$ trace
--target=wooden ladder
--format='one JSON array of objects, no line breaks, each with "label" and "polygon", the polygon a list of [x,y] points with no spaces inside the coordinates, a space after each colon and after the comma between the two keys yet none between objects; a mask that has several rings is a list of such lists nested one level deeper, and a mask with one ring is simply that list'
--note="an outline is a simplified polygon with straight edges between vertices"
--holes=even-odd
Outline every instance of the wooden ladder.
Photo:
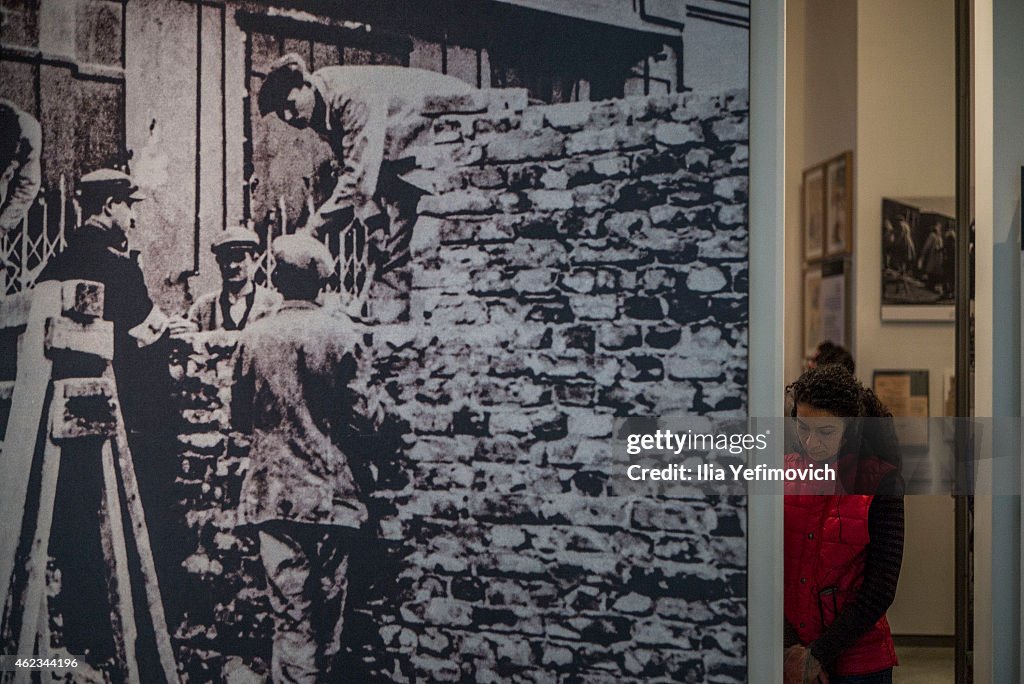
[{"label": "wooden ladder", "polygon": [[[48,658],[51,648],[49,607],[46,592],[46,569],[58,478],[64,446],[86,437],[100,444],[103,487],[99,518],[110,610],[110,622],[121,679],[128,682],[140,682],[133,582],[141,586],[155,637],[160,668],[167,683],[180,681],[166,622],[142,503],[110,361],[113,357],[113,323],[103,320],[103,285],[87,281],[43,282],[32,291],[0,299],[0,340],[17,348],[16,378],[0,382],[0,405],[9,402],[9,414],[0,453],[0,592],[5,601],[3,634],[9,634],[14,656]],[[54,378],[54,360],[72,355],[90,359],[100,371],[95,377]],[[30,669],[0,675],[1,681],[30,682]],[[130,567],[126,535],[131,533],[137,553],[138,568]],[[33,471],[42,474],[36,481],[31,478]]]}]

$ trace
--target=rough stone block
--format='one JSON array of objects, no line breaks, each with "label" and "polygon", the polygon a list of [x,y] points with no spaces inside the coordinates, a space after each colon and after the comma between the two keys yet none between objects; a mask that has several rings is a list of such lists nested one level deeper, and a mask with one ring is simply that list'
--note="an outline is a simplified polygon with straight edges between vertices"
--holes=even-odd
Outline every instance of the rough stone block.
[{"label": "rough stone block", "polygon": [[712,133],[719,142],[739,142],[746,143],[748,139],[748,123],[746,117],[729,117],[713,122],[711,126]]},{"label": "rough stone block", "polygon": [[62,312],[72,318],[89,319],[97,319],[103,316],[104,284],[91,281],[74,280],[61,283],[61,292]]},{"label": "rough stone block", "polygon": [[477,189],[455,190],[442,195],[429,195],[421,198],[417,209],[421,214],[437,216],[442,216],[462,214],[477,214],[493,212],[495,208],[495,199],[489,194]]},{"label": "rough stone block", "polygon": [[630,171],[630,161],[628,157],[624,155],[618,154],[602,158],[594,159],[590,164],[593,173],[600,177],[609,178],[621,178],[627,176]]},{"label": "rough stone block", "polygon": [[711,154],[709,149],[697,148],[688,151],[685,156],[685,165],[686,169],[692,172],[701,172],[706,171],[709,167],[711,159]]},{"label": "rough stone block", "polygon": [[415,157],[417,168],[432,170],[468,166],[478,163],[483,159],[484,153],[483,146],[476,144],[474,145],[456,145],[452,146],[432,145],[409,146],[404,152],[409,156]]},{"label": "rough stone block", "polygon": [[425,115],[452,114],[469,114],[487,111],[490,101],[490,91],[474,91],[466,93],[443,95],[425,95],[421,111]]},{"label": "rough stone block", "polygon": [[48,352],[70,351],[97,356],[109,360],[113,358],[113,323],[105,320],[91,320],[84,324],[68,318],[56,317],[48,320],[46,326],[45,345]]},{"label": "rough stone block", "polygon": [[638,326],[616,323],[602,325],[598,328],[597,339],[597,344],[604,349],[616,351],[634,348],[642,344],[641,330]]},{"label": "rough stone block", "polygon": [[572,197],[573,205],[579,210],[587,214],[593,214],[616,204],[619,199],[619,189],[622,185],[616,181],[610,180],[595,184],[578,186],[572,190]]},{"label": "rough stone block", "polygon": [[498,162],[517,162],[521,161],[549,159],[561,157],[565,150],[565,136],[551,129],[546,129],[539,131],[532,132],[524,131],[515,131],[489,142],[486,149],[486,156],[489,161]]},{"label": "rough stone block", "polygon": [[740,176],[731,176],[715,181],[713,190],[715,195],[729,201],[745,201],[747,196],[748,180],[746,175]]},{"label": "rough stone block", "polygon": [[562,288],[577,293],[588,294],[594,291],[596,283],[596,274],[594,270],[588,269],[578,269],[571,273],[560,277],[559,283]]},{"label": "rough stone block", "polygon": [[654,139],[657,143],[673,147],[700,143],[704,140],[702,128],[698,123],[683,124],[674,122],[666,122],[657,124],[654,130]]},{"label": "rough stone block", "polygon": [[585,295],[581,294],[569,296],[570,304],[578,319],[584,321],[614,320],[619,316],[620,303],[618,295]]},{"label": "rough stone block", "polygon": [[570,155],[585,154],[610,151],[616,149],[617,135],[615,129],[601,129],[599,130],[587,130],[571,134],[565,144],[565,151]]},{"label": "rough stone block", "polygon": [[512,279],[512,288],[518,292],[523,293],[540,293],[550,291],[554,286],[556,273],[553,269],[545,268],[535,268],[533,269],[526,269],[516,272]]},{"label": "rough stone block", "polygon": [[546,125],[564,132],[581,130],[588,122],[594,108],[593,103],[586,101],[559,104],[548,106],[543,109]]},{"label": "rough stone block", "polygon": [[728,281],[719,268],[712,266],[700,268],[696,267],[691,269],[686,280],[686,285],[691,291],[708,293],[713,292],[717,292],[726,287]]},{"label": "rough stone block", "polygon": [[483,91],[489,94],[489,110],[492,114],[515,113],[520,113],[527,109],[528,101],[528,91],[524,88],[506,88]]},{"label": "rough stone block", "polygon": [[575,204],[574,193],[566,190],[535,190],[528,193],[527,196],[535,209],[541,211],[553,211],[571,209]]},{"label": "rough stone block", "polygon": [[573,411],[568,418],[568,433],[576,438],[603,438],[610,437],[612,433],[612,417],[607,415]]}]

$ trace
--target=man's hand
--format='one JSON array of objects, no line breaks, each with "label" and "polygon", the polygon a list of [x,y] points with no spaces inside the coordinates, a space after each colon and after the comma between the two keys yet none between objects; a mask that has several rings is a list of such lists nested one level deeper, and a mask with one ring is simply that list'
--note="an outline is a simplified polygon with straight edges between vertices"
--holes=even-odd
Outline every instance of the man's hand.
[{"label": "man's hand", "polygon": [[193,322],[178,316],[169,318],[167,325],[168,334],[173,338],[179,338],[186,334],[198,332],[198,326]]}]

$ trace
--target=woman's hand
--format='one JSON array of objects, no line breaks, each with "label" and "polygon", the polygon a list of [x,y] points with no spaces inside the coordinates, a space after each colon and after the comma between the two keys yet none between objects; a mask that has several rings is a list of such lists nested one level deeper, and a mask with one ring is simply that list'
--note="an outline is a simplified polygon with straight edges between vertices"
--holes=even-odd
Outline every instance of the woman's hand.
[{"label": "woman's hand", "polygon": [[828,684],[828,674],[824,670],[821,664],[813,655],[808,648],[806,650],[802,684]]},{"label": "woman's hand", "polygon": [[828,675],[818,660],[813,656],[808,648],[800,645],[794,645],[784,651],[784,684],[828,684]]},{"label": "woman's hand", "polygon": [[800,645],[795,645],[788,648],[784,651],[784,684],[803,684],[804,663],[807,655],[807,649]]}]

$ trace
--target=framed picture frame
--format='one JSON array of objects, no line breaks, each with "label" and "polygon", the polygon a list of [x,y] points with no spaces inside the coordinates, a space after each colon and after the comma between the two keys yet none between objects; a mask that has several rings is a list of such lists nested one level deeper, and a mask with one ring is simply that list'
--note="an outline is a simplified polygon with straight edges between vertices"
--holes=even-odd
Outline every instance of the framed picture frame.
[{"label": "framed picture frame", "polygon": [[955,219],[955,200],[951,197],[883,199],[881,209],[882,219],[881,320],[886,321],[914,321],[953,322],[955,317],[954,297],[956,241],[961,238]]},{"label": "framed picture frame", "polygon": [[927,449],[929,440],[929,370],[893,369],[893,370],[875,370],[872,377],[872,388],[878,398],[893,414],[897,434],[901,447],[905,449]]},{"label": "framed picture frame", "polygon": [[803,338],[804,358],[810,358],[815,354],[817,346],[823,339],[822,322],[822,271],[820,266],[812,265],[804,270],[803,297]]},{"label": "framed picture frame", "polygon": [[850,314],[848,302],[849,284],[849,270],[845,259],[829,259],[821,262],[820,307],[820,316],[821,324],[820,333],[821,341],[827,340],[844,347],[849,345],[848,333],[850,322]]},{"label": "framed picture frame", "polygon": [[830,258],[849,255],[852,251],[853,191],[852,177],[853,173],[852,152],[847,151],[825,162],[825,192],[826,204],[824,216],[825,236],[825,255]]},{"label": "framed picture frame", "polygon": [[809,263],[823,258],[825,254],[825,165],[818,165],[803,171],[803,196],[802,217],[803,249],[805,261]]}]

